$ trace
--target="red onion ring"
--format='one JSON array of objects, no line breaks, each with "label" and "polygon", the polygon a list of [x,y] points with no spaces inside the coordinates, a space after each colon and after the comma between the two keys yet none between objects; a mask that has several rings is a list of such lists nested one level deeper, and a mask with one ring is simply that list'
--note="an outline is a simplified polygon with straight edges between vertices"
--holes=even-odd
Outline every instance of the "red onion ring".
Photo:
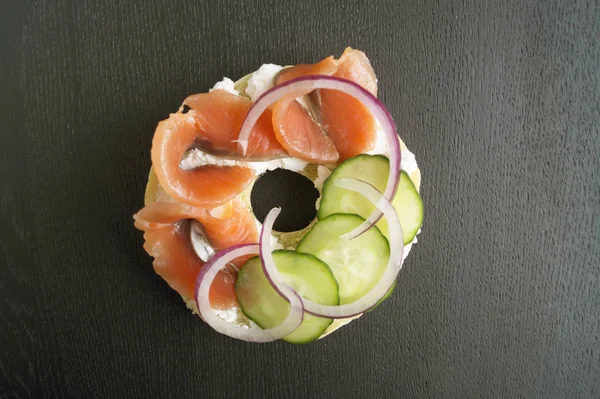
[{"label": "red onion ring", "polygon": [[277,269],[272,256],[272,250],[270,241],[273,225],[275,220],[281,211],[281,207],[274,207],[268,214],[265,219],[261,229],[259,242],[260,246],[259,250],[261,263],[264,273],[272,287],[276,290],[278,294],[284,298],[289,297],[291,292],[296,293],[294,289],[287,284]]},{"label": "red onion ring", "polygon": [[[337,186],[362,194],[383,213],[388,222],[390,238],[390,255],[387,266],[377,284],[364,296],[352,303],[334,306],[321,305],[303,298],[303,305],[306,312],[317,316],[329,318],[346,318],[361,314],[373,307],[384,297],[393,284],[402,266],[403,260],[403,234],[399,219],[395,209],[387,199],[373,186],[360,180],[349,178],[344,178],[334,181]],[[273,208],[266,217],[261,230],[260,247],[260,254],[263,270],[269,281],[278,293],[285,298],[290,296],[290,290],[294,292],[292,288],[287,285],[276,267],[271,254],[270,238],[274,222],[280,212],[280,208]]]},{"label": "red onion ring", "polygon": [[[372,113],[381,125],[388,141],[388,148],[390,152],[390,171],[386,188],[383,194],[388,201],[392,200],[397,190],[400,170],[401,151],[396,127],[392,117],[388,110],[377,98],[357,84],[351,81],[329,76],[312,75],[296,78],[275,87],[265,92],[254,102],[243,123],[237,141],[243,154],[246,154],[250,132],[260,116],[265,110],[281,98],[288,96],[299,97],[307,94],[317,89],[324,89],[337,90],[352,96],[363,103]],[[344,235],[342,239],[352,239],[369,230],[383,215],[377,208],[362,224]]]},{"label": "red onion ring", "polygon": [[294,291],[286,291],[289,295],[284,297],[291,305],[291,309],[286,319],[278,326],[267,329],[241,327],[220,318],[210,306],[209,297],[210,287],[217,273],[231,261],[245,255],[259,254],[259,244],[248,244],[231,247],[213,256],[204,266],[199,273],[196,281],[195,298],[197,306],[203,320],[218,332],[244,341],[265,343],[279,339],[291,333],[302,323],[304,316],[302,298]]}]

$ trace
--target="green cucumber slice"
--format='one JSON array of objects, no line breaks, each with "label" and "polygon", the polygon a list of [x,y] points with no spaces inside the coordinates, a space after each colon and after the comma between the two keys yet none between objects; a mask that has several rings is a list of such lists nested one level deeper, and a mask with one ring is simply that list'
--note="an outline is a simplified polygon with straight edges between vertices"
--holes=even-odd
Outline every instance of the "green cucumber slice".
[{"label": "green cucumber slice", "polygon": [[[320,260],[310,255],[288,250],[277,250],[272,253],[275,264],[286,282],[301,296],[309,300],[325,305],[339,305],[339,294],[337,281],[328,266]],[[259,257],[254,257],[247,261],[238,274],[235,285],[235,289],[239,304],[244,314],[262,328],[271,328],[281,323],[288,315],[290,308],[289,303],[278,294],[268,281],[262,269]],[[318,339],[331,323],[331,319],[305,314],[303,323],[292,333],[282,339],[291,343],[307,343]]]},{"label": "green cucumber slice", "polygon": [[[389,173],[389,159],[381,155],[372,155],[362,154],[345,161],[335,169],[324,183],[320,205],[317,216],[320,220],[334,213],[346,213],[357,214],[366,219],[376,208],[366,199],[357,193],[335,186],[335,179],[351,177],[370,183],[382,192],[385,190]],[[406,172],[401,171],[398,189],[392,203],[398,214],[403,231],[403,240],[405,245],[411,242],[416,235],[423,221],[423,204],[414,184]],[[376,225],[388,239],[389,233],[386,219],[382,218]]]},{"label": "green cucumber slice", "polygon": [[388,240],[381,233],[377,227],[372,228],[352,240],[341,240],[340,236],[358,226],[365,220],[359,216],[350,214],[333,214],[317,222],[305,236],[297,247],[297,251],[313,255],[325,262],[329,266],[338,282],[339,288],[340,304],[352,303],[370,291],[380,279],[388,263],[390,251]]}]

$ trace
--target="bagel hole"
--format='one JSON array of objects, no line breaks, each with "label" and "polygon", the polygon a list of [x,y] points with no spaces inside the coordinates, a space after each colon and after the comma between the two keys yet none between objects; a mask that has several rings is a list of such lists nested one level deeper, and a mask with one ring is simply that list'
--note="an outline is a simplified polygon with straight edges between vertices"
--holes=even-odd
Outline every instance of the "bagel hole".
[{"label": "bagel hole", "polygon": [[282,169],[265,172],[255,183],[251,193],[251,204],[256,218],[262,223],[271,209],[275,207],[281,207],[281,212],[274,224],[274,230],[280,232],[291,232],[300,230],[309,225],[316,215],[315,203],[319,196],[319,192],[310,179],[298,173]]}]

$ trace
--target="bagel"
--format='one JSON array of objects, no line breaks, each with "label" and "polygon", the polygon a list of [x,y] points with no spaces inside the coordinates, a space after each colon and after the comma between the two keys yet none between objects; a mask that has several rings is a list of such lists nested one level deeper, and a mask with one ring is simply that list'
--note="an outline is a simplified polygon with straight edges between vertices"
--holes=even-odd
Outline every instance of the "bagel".
[{"label": "bagel", "polygon": [[[280,159],[272,161],[265,161],[249,183],[235,198],[240,201],[253,217],[256,225],[260,226],[261,222],[254,215],[250,198],[253,187],[256,182],[265,171],[279,168],[289,170],[300,174],[311,180],[319,192],[319,198],[316,205],[318,209],[324,181],[335,168],[336,164],[321,164],[311,163],[292,158],[285,158],[291,161],[285,162]],[[254,100],[271,86],[277,75],[287,69],[271,64],[266,65],[234,82],[226,78],[214,85],[212,90],[221,90]],[[144,205],[147,207],[155,203],[172,202],[176,203],[181,201],[174,197],[162,186],[154,166],[150,166],[144,197]],[[420,190],[421,173],[414,159],[414,155],[410,152],[404,142],[400,139],[400,147],[402,152],[403,168],[407,173],[417,190]],[[289,232],[274,232],[277,246],[284,248],[295,248],[300,240],[316,221],[316,217],[309,225],[299,231]],[[207,156],[204,150],[196,148],[186,152],[181,164],[191,169],[200,166],[197,160],[201,157],[204,166],[210,165],[211,160],[218,159],[218,156]],[[358,315],[351,317],[334,320],[318,339],[325,337],[362,315]],[[221,309],[221,312],[236,313],[230,321],[242,325],[252,325],[239,308]],[[199,315],[197,306],[193,297],[185,295],[178,291],[188,308],[195,314]],[[416,235],[411,242],[405,245],[405,258],[416,240]],[[381,136],[378,144],[380,151],[382,145]],[[238,163],[242,164],[246,160],[240,159]],[[382,132],[377,132],[380,137]]]}]

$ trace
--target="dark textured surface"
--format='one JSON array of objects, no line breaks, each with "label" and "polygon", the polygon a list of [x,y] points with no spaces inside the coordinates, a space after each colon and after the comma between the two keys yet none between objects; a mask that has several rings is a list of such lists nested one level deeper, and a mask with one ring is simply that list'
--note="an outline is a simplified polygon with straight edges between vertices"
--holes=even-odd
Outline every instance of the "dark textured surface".
[{"label": "dark textured surface", "polygon": [[257,219],[262,222],[273,207],[281,207],[281,213],[274,223],[274,230],[281,232],[292,232],[301,230],[308,226],[316,217],[316,202],[320,195],[312,180],[298,173],[283,169],[278,169],[264,173],[254,184],[251,193],[251,203],[252,211]]},{"label": "dark textured surface", "polygon": [[[1,55],[0,220],[0,397],[311,397],[596,398],[600,396],[600,21],[600,4],[596,1],[394,2],[351,2],[336,6],[315,0],[251,5],[251,1],[12,1],[0,4]],[[393,297],[379,309],[325,340],[306,346],[247,344],[222,337],[194,318],[152,269],[149,257],[143,251],[141,234],[132,228],[131,214],[141,207],[153,128],[190,93],[204,91],[223,76],[238,77],[268,61],[285,64],[314,61],[330,54],[339,55],[347,44],[367,51],[378,74],[381,95],[422,168],[426,221],[418,243],[406,264]]]}]

